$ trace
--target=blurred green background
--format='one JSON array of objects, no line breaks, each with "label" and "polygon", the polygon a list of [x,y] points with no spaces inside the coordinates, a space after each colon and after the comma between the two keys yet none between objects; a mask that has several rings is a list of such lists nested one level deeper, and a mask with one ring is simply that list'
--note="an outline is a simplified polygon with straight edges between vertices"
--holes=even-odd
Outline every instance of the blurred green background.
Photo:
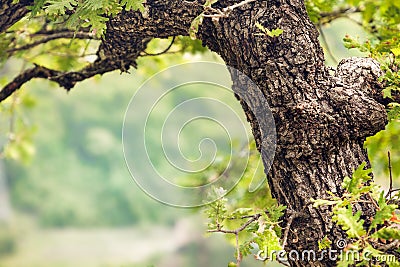
[{"label": "blurred green background", "polygon": [[[1,142],[10,127],[14,127],[18,136],[12,137],[21,140],[3,152],[9,157],[0,161],[0,267],[39,266],[151,266],[169,267],[188,266],[226,266],[229,261],[234,260],[234,249],[219,235],[205,236],[205,219],[199,210],[180,209],[167,206],[155,201],[142,192],[133,181],[125,165],[121,141],[121,132],[124,113],[132,95],[147,78],[168,66],[179,63],[203,60],[221,62],[216,55],[207,52],[200,54],[180,54],[140,59],[138,70],[132,70],[130,75],[115,72],[80,84],[68,94],[42,80],[34,81],[25,86],[15,98],[19,107],[13,110],[3,107],[0,123]],[[400,122],[392,122],[387,129],[367,141],[368,149],[376,176],[381,184],[387,188],[388,181],[387,152],[391,151],[395,185],[399,187],[400,163],[399,143]],[[363,37],[357,25],[348,20],[338,19],[335,23],[324,28],[325,37],[333,54],[337,59],[359,54],[345,49],[340,40],[347,33]],[[9,62],[0,73],[5,80],[21,68],[20,62]],[[241,266],[264,266],[249,256]],[[233,95],[224,99],[240,108]],[[327,56],[328,64],[335,65],[331,57]],[[166,103],[166,109],[173,107],[173,103]]]}]

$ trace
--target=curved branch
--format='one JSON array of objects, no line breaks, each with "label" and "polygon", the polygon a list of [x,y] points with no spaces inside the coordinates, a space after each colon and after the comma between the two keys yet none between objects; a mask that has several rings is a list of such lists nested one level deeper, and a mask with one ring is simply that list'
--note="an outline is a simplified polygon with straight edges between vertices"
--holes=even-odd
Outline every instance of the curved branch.
[{"label": "curved branch", "polygon": [[57,33],[54,33],[32,43],[27,44],[19,47],[11,48],[7,50],[7,53],[13,54],[15,52],[23,50],[27,50],[39,45],[42,44],[46,43],[53,40],[64,38],[88,39],[97,39],[94,34],[90,33],[82,32],[61,32]]},{"label": "curved branch", "polygon": [[348,8],[342,8],[335,10],[334,10],[331,12],[325,12],[320,14],[320,23],[323,24],[327,24],[338,18],[347,17],[351,14],[358,13],[362,11],[360,8],[361,7],[350,7],[352,8],[346,7]]},{"label": "curved branch", "polygon": [[143,55],[150,56],[156,56],[161,55],[166,53],[170,50],[174,43],[176,38],[176,36],[172,36],[174,37],[172,38],[171,42],[168,47],[161,52],[155,53],[147,53],[146,51],[142,52],[145,54]]},{"label": "curved branch", "polygon": [[240,233],[240,232],[245,230],[250,224],[258,220],[261,216],[261,214],[256,214],[251,216],[251,219],[250,219],[245,223],[238,228],[234,230],[217,229],[213,229],[206,231],[209,233],[213,233],[218,232],[228,234],[236,234]]},{"label": "curved branch", "polygon": [[338,60],[337,59],[333,53],[331,49],[327,40],[321,24],[320,23],[317,27],[318,30],[320,34],[321,38],[322,41],[325,47],[326,51],[331,59],[336,65],[338,64]]},{"label": "curved branch", "polygon": [[[86,67],[79,71],[65,72],[54,70],[41,66],[36,66],[20,74],[16,77],[0,91],[0,103],[18,89],[25,83],[35,78],[44,78],[55,82],[68,90],[72,88],[77,82],[82,81],[95,75],[104,73],[119,69],[126,72],[130,66],[136,67],[136,60],[145,49],[149,41],[153,38],[164,38],[179,35],[188,35],[188,30],[194,18],[201,14],[202,8],[197,5],[202,0],[196,0],[189,3],[182,2],[181,0],[172,0],[166,1],[154,0],[148,2],[146,5],[147,12],[143,13],[136,11],[127,12],[123,11],[117,16],[110,18],[107,24],[107,31],[97,53],[99,59],[94,63]],[[34,42],[25,46],[9,50],[10,53],[24,49],[28,49],[40,44],[57,38],[72,37],[72,33],[58,32],[54,32],[49,35],[49,32],[38,32],[34,34],[44,34],[43,39]],[[91,37],[82,31],[77,37],[87,38]],[[23,1],[26,6],[29,1],[20,0],[21,9]],[[11,3],[13,0],[8,0],[7,3]]]},{"label": "curved branch", "polygon": [[59,71],[50,69],[43,66],[35,65],[35,67],[28,69],[17,76],[0,91],[0,103],[7,98],[21,87],[22,85],[35,78],[43,78],[57,83],[68,91],[75,86],[76,83],[92,77],[98,74],[103,74],[118,69],[128,69],[130,65],[135,65],[134,59],[123,61],[110,58],[106,58],[95,62],[87,66],[80,71],[66,72]]}]

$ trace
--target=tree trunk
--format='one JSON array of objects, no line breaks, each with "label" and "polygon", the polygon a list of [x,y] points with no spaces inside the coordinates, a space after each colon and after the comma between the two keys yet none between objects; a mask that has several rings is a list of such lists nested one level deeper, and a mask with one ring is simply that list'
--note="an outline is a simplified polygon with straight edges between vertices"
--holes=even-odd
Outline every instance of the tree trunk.
[{"label": "tree trunk", "polygon": [[[252,128],[255,139],[262,156],[272,194],[277,199],[279,204],[287,206],[287,212],[284,219],[287,222],[292,214],[297,214],[290,227],[286,251],[295,250],[300,253],[305,250],[318,251],[318,242],[326,236],[334,243],[345,237],[342,231],[332,224],[329,209],[314,209],[310,200],[327,197],[328,191],[341,195],[341,182],[345,176],[351,176],[353,170],[363,162],[368,162],[367,152],[362,148],[365,138],[383,129],[386,123],[386,113],[384,107],[372,98],[368,89],[376,85],[369,83],[373,81],[364,77],[380,76],[372,61],[354,59],[350,63],[357,72],[345,72],[349,65],[344,64],[338,69],[336,78],[330,74],[324,64],[324,55],[317,38],[319,33],[309,19],[302,1],[298,0],[286,1],[261,1],[241,7],[231,13],[229,17],[204,23],[199,36],[207,46],[222,56],[226,63],[242,72],[258,85],[261,95],[264,96],[273,112],[277,131],[277,144],[275,157],[269,173],[270,152],[266,141],[267,136],[246,101],[241,98],[241,103]],[[316,262],[290,261],[292,266],[335,266],[335,260],[325,259]],[[283,33],[278,37],[259,35],[255,23],[260,23],[269,30],[282,29]],[[246,87],[241,80],[233,76],[233,89]],[[373,207],[364,207],[364,216],[368,217],[374,212]],[[219,1],[216,6],[224,7],[230,5],[233,1]]]}]

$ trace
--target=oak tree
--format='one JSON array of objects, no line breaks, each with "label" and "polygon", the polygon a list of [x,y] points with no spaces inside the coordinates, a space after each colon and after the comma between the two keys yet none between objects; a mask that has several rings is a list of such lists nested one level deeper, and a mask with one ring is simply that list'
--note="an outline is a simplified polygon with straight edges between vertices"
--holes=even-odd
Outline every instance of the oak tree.
[{"label": "oak tree", "polygon": [[[318,1],[288,0],[121,0],[84,1],[76,0],[5,0],[0,2],[0,58],[2,62],[23,56],[39,46],[45,46],[47,50],[60,49],[71,52],[70,58],[53,67],[33,63],[31,67],[24,70],[0,90],[0,101],[4,101],[33,78],[47,79],[70,91],[78,82],[115,70],[126,72],[132,67],[137,68],[137,59],[146,55],[146,46],[155,38],[170,38],[172,42],[188,41],[187,36],[201,40],[203,45],[220,55],[227,65],[246,75],[258,86],[262,99],[255,97],[251,100],[257,106],[266,101],[273,113],[277,136],[275,157],[267,176],[272,195],[279,204],[286,207],[281,225],[286,231],[284,248],[288,251],[319,250],[318,246],[324,240],[334,241],[349,238],[349,226],[339,218],[353,218],[355,223],[366,222],[354,233],[364,233],[370,226],[383,203],[367,194],[359,195],[362,200],[347,208],[348,203],[337,209],[333,221],[331,206],[316,205],[312,200],[329,199],[334,195],[340,199],[353,188],[344,177],[352,177],[356,169],[364,175],[359,167],[363,162],[369,164],[367,152],[363,146],[365,139],[383,129],[388,121],[387,109],[397,113],[400,53],[400,4],[394,0],[369,1],[365,0]],[[324,53],[318,38],[320,26],[339,18],[353,15],[372,38],[364,42],[346,35],[344,41],[347,48],[357,48],[368,54],[369,58],[350,58],[342,60],[334,71],[325,64]],[[266,166],[270,160],[268,134],[246,100],[236,94],[250,123],[256,144]],[[98,40],[94,61],[78,69],[82,61],[79,51],[88,44],[85,40]],[[289,260],[290,266],[336,266],[336,261],[326,257],[312,261]],[[231,71],[233,88],[246,88],[246,82]],[[399,257],[398,243],[386,247],[384,252]],[[379,223],[387,222],[388,217]]]}]

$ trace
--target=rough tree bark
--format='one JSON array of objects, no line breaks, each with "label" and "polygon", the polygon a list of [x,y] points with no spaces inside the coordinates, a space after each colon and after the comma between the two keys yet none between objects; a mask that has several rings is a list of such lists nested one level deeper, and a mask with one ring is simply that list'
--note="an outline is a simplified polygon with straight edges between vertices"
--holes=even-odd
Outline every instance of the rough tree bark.
[{"label": "rough tree bark", "polygon": [[[213,51],[219,54],[227,64],[243,72],[258,85],[274,114],[277,134],[277,148],[272,167],[267,176],[272,193],[279,203],[288,207],[284,222],[292,221],[285,250],[318,250],[318,241],[327,236],[332,242],[345,237],[344,233],[332,224],[328,208],[315,209],[310,202],[311,198],[317,199],[327,197],[327,190],[341,195],[341,181],[363,162],[368,162],[367,154],[363,147],[364,140],[385,127],[387,117],[379,83],[375,79],[381,74],[379,67],[373,60],[352,58],[342,62],[335,73],[330,73],[324,64],[324,55],[318,40],[318,32],[309,19],[302,0],[269,0],[249,2],[236,8],[219,19],[206,18],[200,28],[197,36]],[[76,73],[53,73],[45,69],[31,70],[29,77],[22,77],[22,82],[37,77],[50,79],[69,89],[77,82],[97,74],[116,69],[127,70],[131,65],[136,66],[135,61],[151,39],[182,35],[186,35],[193,19],[203,11],[202,1],[164,0],[147,0],[145,16],[138,12],[123,12],[108,22],[107,32],[100,48],[98,61],[82,70],[80,76]],[[270,155],[263,152],[265,134],[246,103],[240,100],[251,126],[258,148],[262,153],[263,160],[267,162]],[[257,21],[270,30],[280,28],[284,32],[278,37],[261,36],[255,25]],[[291,266],[334,266],[335,262],[328,259],[314,262],[290,261]],[[219,0],[212,8],[219,9],[237,4],[239,0]],[[374,212],[373,206],[362,206],[363,215],[367,221]],[[15,85],[8,88],[7,95],[0,91],[1,100],[20,87]],[[233,76],[233,87],[244,87],[240,80]],[[1,26],[11,23],[6,20]]]}]

